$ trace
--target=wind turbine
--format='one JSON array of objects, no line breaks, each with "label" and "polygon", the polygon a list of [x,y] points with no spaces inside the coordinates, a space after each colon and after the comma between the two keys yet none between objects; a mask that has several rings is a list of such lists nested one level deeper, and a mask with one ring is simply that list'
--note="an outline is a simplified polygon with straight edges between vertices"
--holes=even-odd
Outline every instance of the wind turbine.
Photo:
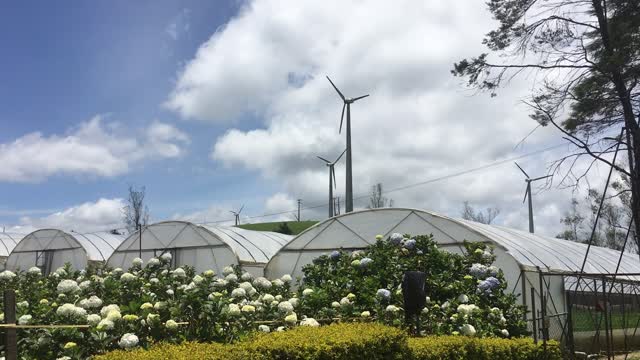
[{"label": "wind turbine", "polygon": [[348,213],[353,211],[353,197],[352,174],[352,162],[351,139],[351,128],[350,105],[356,101],[369,96],[369,94],[353,98],[346,98],[331,80],[327,75],[327,78],[342,100],[344,104],[343,105],[339,132],[340,134],[344,118],[345,110],[346,107],[347,118],[346,125],[346,155],[347,153],[346,162],[346,197],[345,212]]},{"label": "wind turbine", "polygon": [[532,202],[531,183],[536,181],[551,177],[551,175],[544,176],[531,179],[527,173],[516,163],[515,164],[526,177],[525,181],[527,184],[523,201],[524,204],[528,196],[529,219],[529,232],[534,234],[533,204],[532,206]]},{"label": "wind turbine", "polygon": [[339,156],[336,160],[332,162],[322,157],[318,156],[317,157],[326,163],[326,166],[329,167],[329,218],[334,217],[334,209],[333,190],[336,185],[335,176],[335,171],[334,166],[346,152],[346,148]]},{"label": "wind turbine", "polygon": [[240,222],[240,214],[244,207],[244,203],[237,212],[235,211],[230,211],[235,217],[235,226],[238,226]]}]

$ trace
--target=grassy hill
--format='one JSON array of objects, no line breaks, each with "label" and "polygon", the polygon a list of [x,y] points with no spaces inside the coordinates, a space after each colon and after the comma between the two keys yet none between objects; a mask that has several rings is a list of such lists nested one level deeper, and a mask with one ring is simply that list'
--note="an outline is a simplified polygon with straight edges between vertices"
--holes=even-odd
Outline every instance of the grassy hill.
[{"label": "grassy hill", "polygon": [[[265,223],[242,224],[238,227],[249,230],[264,231],[274,231],[284,222],[269,222]],[[286,221],[287,225],[292,231],[294,235],[296,235],[310,227],[318,223],[318,221]]]}]

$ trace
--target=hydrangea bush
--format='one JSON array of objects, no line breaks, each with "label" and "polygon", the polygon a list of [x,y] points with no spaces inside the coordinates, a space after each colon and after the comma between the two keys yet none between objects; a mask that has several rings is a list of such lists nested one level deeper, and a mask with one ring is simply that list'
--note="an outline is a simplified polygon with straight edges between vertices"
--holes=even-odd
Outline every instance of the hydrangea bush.
[{"label": "hydrangea bush", "polygon": [[38,267],[16,273],[9,271],[0,272],[0,290],[15,289],[17,299],[18,324],[68,324],[89,325],[86,329],[66,328],[19,329],[18,334],[20,356],[26,359],[81,359],[115,349],[145,348],[156,342],[210,341],[232,342],[256,331],[265,332],[280,331],[299,326],[319,327],[320,322],[347,321],[379,321],[387,324],[402,325],[403,312],[400,285],[405,270],[421,270],[427,272],[428,306],[421,316],[426,333],[508,337],[523,334],[522,309],[515,305],[515,297],[502,293],[506,286],[501,272],[490,264],[495,260],[484,244],[466,244],[467,252],[461,256],[438,250],[434,241],[428,236],[410,238],[395,234],[388,239],[380,239],[367,250],[351,252],[339,251],[320,257],[303,269],[305,276],[294,290],[291,276],[270,280],[243,272],[240,267],[226,267],[221,275],[209,270],[197,275],[189,266],[172,269],[170,254],[151,259],[145,264],[136,258],[128,270],[92,267],[78,272],[67,265],[44,277]]}]

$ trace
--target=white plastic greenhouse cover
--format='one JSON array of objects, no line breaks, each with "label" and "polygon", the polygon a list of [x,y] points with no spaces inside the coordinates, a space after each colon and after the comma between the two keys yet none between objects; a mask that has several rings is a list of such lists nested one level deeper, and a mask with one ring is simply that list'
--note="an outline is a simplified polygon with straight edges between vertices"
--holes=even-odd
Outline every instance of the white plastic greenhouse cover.
[{"label": "white plastic greenhouse cover", "polygon": [[[186,265],[195,267],[197,271],[203,271],[211,269],[220,274],[225,266],[238,264],[256,275],[262,275],[264,266],[268,261],[282,246],[290,241],[294,237],[277,233],[255,231],[225,226],[203,226],[183,221],[164,221],[147,226],[142,233],[142,259],[146,262],[149,258],[159,256],[165,252],[171,253],[173,257],[173,262],[175,266]],[[128,237],[113,254],[108,262],[111,266],[126,268],[130,266],[132,260],[140,254],[139,233],[137,232]]]},{"label": "white plastic greenhouse cover", "polygon": [[12,250],[14,249],[18,242],[24,238],[25,234],[13,233],[4,232],[0,232],[0,257],[7,257]]},{"label": "white plastic greenhouse cover", "polygon": [[41,229],[26,235],[16,246],[9,255],[6,262],[6,269],[26,269],[33,266],[42,266],[46,262],[47,271],[62,266],[67,262],[71,263],[74,268],[82,269],[86,266],[88,261],[104,262],[120,244],[124,240],[124,236],[108,232],[79,233],[57,229]]},{"label": "white plastic greenhouse cover", "polygon": [[[314,258],[340,248],[351,250],[364,248],[375,241],[375,236],[379,234],[386,237],[393,233],[417,235],[432,234],[441,247],[449,251],[458,252],[463,251],[463,240],[484,242],[496,245],[497,266],[503,268],[510,284],[515,284],[521,270],[534,270],[539,266],[543,271],[566,272],[576,272],[580,270],[586,249],[586,245],[559,239],[540,236],[517,230],[451,218],[422,210],[398,208],[383,208],[359,211],[345,214],[328,219],[308,229],[297,236],[281,249],[270,261],[265,270],[268,278],[275,278],[287,273],[297,277],[302,275],[301,269],[305,264],[309,264]],[[620,252],[605,248],[592,246],[584,272],[609,274],[615,272]],[[624,253],[619,273],[640,273],[640,263],[636,257]]]}]

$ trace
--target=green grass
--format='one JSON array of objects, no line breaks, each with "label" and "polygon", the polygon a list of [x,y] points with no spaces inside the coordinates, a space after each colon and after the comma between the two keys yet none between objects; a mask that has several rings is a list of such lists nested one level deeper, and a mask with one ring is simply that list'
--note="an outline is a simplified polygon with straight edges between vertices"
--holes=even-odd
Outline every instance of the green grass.
[{"label": "green grass", "polygon": [[[243,224],[238,227],[249,230],[264,231],[275,231],[283,222],[269,222],[267,223]],[[287,225],[292,231],[295,236],[310,227],[318,223],[318,221],[286,221]]]},{"label": "green grass", "polygon": [[[605,324],[603,312],[596,312],[595,310],[577,309],[573,308],[573,332],[588,331],[595,331],[599,324],[600,330],[604,330]],[[634,328],[637,326],[640,317],[640,312],[629,310],[623,315],[621,311],[611,311],[609,322],[610,320],[613,329]]]}]

